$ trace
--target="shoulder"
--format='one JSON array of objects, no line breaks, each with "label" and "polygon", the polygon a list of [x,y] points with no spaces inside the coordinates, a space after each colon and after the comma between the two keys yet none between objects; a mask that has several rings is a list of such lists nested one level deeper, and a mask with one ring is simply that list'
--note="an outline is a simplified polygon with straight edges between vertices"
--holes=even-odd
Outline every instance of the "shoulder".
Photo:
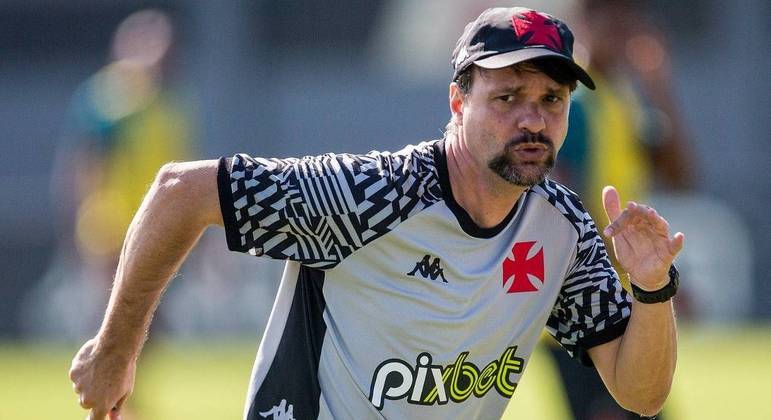
[{"label": "shoulder", "polygon": [[577,193],[576,193],[560,183],[547,178],[547,179],[529,189],[528,193],[546,201],[559,212],[562,216],[566,218],[581,236],[585,230],[585,226],[590,218],[581,201]]},{"label": "shoulder", "polygon": [[350,154],[336,155],[337,160],[349,183],[356,190],[361,188],[376,195],[394,195],[419,196],[428,202],[434,202],[441,199],[440,168],[444,164],[441,152],[441,141],[433,140],[405,146],[401,149],[393,152],[387,151],[371,151],[363,155]]},{"label": "shoulder", "polygon": [[383,151],[371,151],[364,156],[346,155],[349,158],[368,158],[386,162],[392,165],[390,169],[394,171],[399,170],[410,173],[414,173],[435,172],[437,165],[437,155],[436,151],[440,144],[440,140],[424,141],[417,144],[410,144],[395,152]]},{"label": "shoulder", "polygon": [[240,170],[247,170],[257,168],[261,170],[278,170],[292,168],[303,168],[302,175],[315,175],[317,171],[308,171],[307,168],[319,169],[323,167],[331,171],[386,175],[390,173],[403,172],[407,174],[428,171],[435,171],[436,166],[435,145],[438,141],[434,140],[406,146],[397,151],[383,151],[373,150],[363,154],[349,153],[327,153],[320,155],[289,158],[271,158],[255,157],[245,154],[236,154],[232,160],[233,172]]}]

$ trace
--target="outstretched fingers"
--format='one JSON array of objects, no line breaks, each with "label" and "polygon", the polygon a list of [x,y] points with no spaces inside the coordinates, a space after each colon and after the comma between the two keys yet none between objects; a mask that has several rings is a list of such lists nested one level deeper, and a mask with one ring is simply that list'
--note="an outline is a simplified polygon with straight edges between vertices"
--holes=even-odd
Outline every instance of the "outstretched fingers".
[{"label": "outstretched fingers", "polygon": [[622,208],[621,203],[620,196],[616,188],[612,186],[606,186],[602,192],[603,205],[610,224],[603,230],[603,234],[607,237],[611,237],[620,233],[631,225],[640,224],[642,221],[639,216],[648,208],[631,201],[628,202],[626,208]]},{"label": "outstretched fingers", "polygon": [[[637,203],[630,201],[623,211],[619,210],[618,215],[611,219],[611,214],[615,214],[615,210],[606,207],[606,212],[608,215],[610,223],[603,231],[605,236],[610,237],[617,235],[629,227],[633,225],[641,223],[642,221],[639,217],[644,210]],[[615,205],[612,201],[610,205]]]},{"label": "outstretched fingers", "polygon": [[656,232],[663,235],[668,237],[669,233],[669,223],[663,217],[659,215],[655,209],[649,208],[647,213],[648,219]]},{"label": "outstretched fingers", "polygon": [[603,204],[607,216],[610,223],[614,222],[621,214],[622,212],[620,201],[620,197],[618,191],[612,186],[607,186],[603,188],[602,194]]},{"label": "outstretched fingers", "polygon": [[685,237],[682,232],[677,232],[669,242],[669,251],[672,256],[676,256],[683,249]]},{"label": "outstretched fingers", "polygon": [[681,231],[670,237],[670,225],[654,208],[631,201],[627,203],[626,207],[622,209],[618,192],[613,186],[608,186],[603,189],[603,204],[610,223],[602,232],[608,238],[615,237],[630,229],[649,238],[654,241],[665,240],[668,253],[674,258],[682,250],[684,243],[684,235]]},{"label": "outstretched fingers", "polygon": [[656,210],[648,206],[639,204],[630,200],[624,210],[616,217],[611,222],[603,231],[603,234],[608,237],[612,237],[617,235],[631,227],[660,236],[669,238],[669,223],[662,217],[658,214]]}]

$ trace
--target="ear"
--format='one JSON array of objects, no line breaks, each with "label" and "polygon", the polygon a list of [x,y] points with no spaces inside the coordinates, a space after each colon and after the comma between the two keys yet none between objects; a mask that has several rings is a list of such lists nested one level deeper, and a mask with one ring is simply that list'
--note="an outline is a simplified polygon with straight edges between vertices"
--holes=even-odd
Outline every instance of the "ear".
[{"label": "ear", "polygon": [[456,82],[452,82],[449,87],[449,105],[452,115],[452,119],[456,126],[461,126],[463,119],[463,106],[465,98],[459,87]]}]

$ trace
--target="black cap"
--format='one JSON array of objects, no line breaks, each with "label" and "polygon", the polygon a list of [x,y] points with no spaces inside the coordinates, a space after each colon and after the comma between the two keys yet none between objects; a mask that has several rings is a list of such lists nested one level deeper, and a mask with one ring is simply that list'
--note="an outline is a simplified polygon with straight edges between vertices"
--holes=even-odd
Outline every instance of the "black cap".
[{"label": "black cap", "polygon": [[477,19],[467,25],[453,52],[451,63],[454,71],[453,80],[457,79],[459,74],[473,64],[483,68],[492,69],[503,68],[521,62],[537,58],[552,57],[565,64],[578,80],[590,89],[594,89],[595,85],[590,76],[572,59],[574,36],[565,23],[550,15],[530,9],[519,7],[512,8],[493,8],[485,10]]}]

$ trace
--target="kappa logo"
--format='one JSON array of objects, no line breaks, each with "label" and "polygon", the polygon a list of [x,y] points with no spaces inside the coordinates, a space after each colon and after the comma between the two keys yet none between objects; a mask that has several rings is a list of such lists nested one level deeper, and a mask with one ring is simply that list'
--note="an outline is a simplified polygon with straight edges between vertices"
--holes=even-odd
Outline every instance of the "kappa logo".
[{"label": "kappa logo", "polygon": [[542,246],[535,254],[528,258],[531,253],[531,250],[536,243],[534,240],[530,242],[516,242],[512,248],[512,257],[506,258],[503,263],[502,270],[502,279],[504,288],[511,278],[512,281],[506,293],[517,293],[538,291],[540,285],[532,279],[536,279],[540,284],[544,284],[544,255]]},{"label": "kappa logo", "polygon": [[268,411],[258,413],[264,418],[269,418],[270,415],[272,420],[296,420],[293,416],[293,405],[289,403],[287,408],[287,399],[282,399],[279,405],[273,407]]},{"label": "kappa logo", "polygon": [[437,280],[437,278],[441,278],[444,283],[449,283],[444,276],[440,258],[436,257],[431,261],[431,255],[425,255],[421,261],[417,263],[414,269],[406,275],[415,277],[416,272],[425,279]]},{"label": "kappa logo", "polygon": [[391,359],[383,361],[375,370],[371,381],[370,401],[378,410],[382,410],[386,400],[396,400],[406,398],[408,403],[419,405],[443,405],[449,402],[462,403],[471,397],[482,398],[493,388],[504,398],[511,398],[517,386],[511,375],[521,374],[525,364],[524,358],[514,356],[518,346],[510,346],[496,360],[492,360],[481,369],[468,360],[469,352],[465,351],[459,354],[454,363],[444,366],[433,364],[431,354],[424,352],[419,354],[414,367],[409,363],[400,359]]}]

